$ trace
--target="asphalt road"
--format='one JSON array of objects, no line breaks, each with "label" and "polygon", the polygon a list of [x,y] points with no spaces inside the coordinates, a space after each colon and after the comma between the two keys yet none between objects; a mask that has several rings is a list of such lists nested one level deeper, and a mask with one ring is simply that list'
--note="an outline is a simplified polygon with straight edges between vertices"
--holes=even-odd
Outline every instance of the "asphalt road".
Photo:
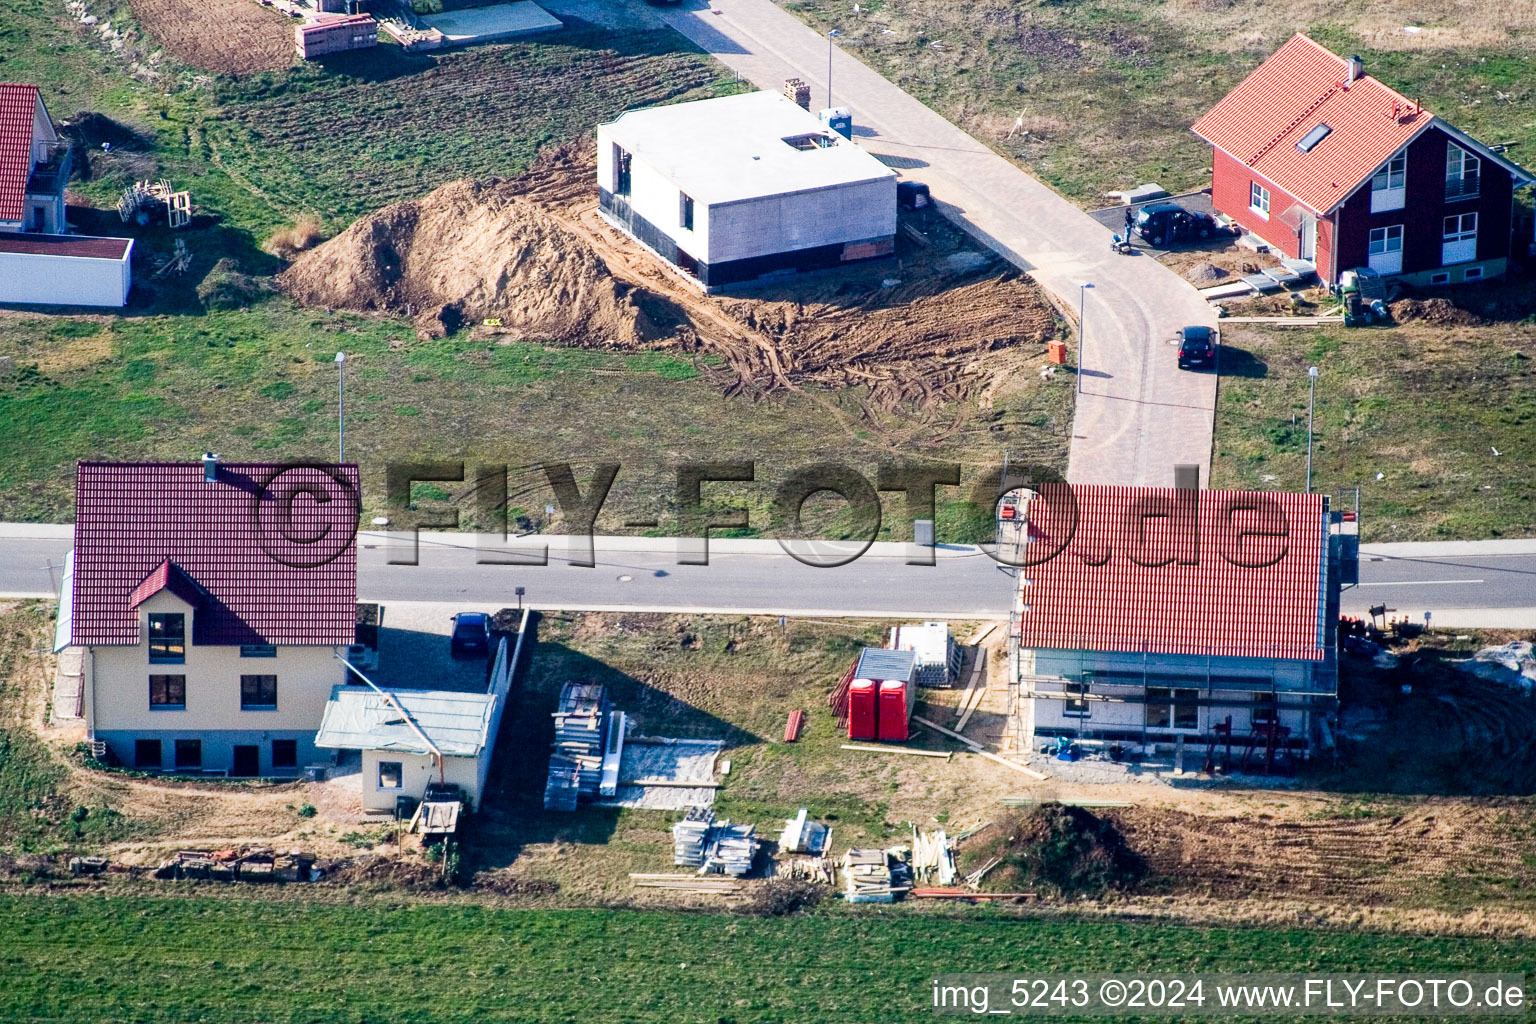
[{"label": "asphalt road", "polygon": [[[388,564],[406,553],[380,535],[364,534],[359,555],[359,594],[367,600],[427,602],[493,609],[516,604],[515,586],[526,587],[526,603],[540,609],[718,612],[806,616],[975,618],[1007,616],[1014,582],[987,555],[970,548],[944,548],[933,566],[906,565],[903,546],[879,545],[877,552],[838,569],[811,568],[761,542],[714,543],[708,566],[680,565],[671,541],[629,541],[639,551],[600,546],[594,568],[571,566],[564,542],[552,544],[549,566],[482,565],[474,540],[458,536],[422,541],[418,566]],[[1429,610],[1436,625],[1457,628],[1487,627],[1536,628],[1536,541],[1461,544],[1368,546],[1362,550],[1360,586],[1345,589],[1342,603],[1345,613],[1363,613],[1378,603],[1418,621]],[[0,524],[0,596],[53,596],[69,542],[67,527],[19,527]]]}]

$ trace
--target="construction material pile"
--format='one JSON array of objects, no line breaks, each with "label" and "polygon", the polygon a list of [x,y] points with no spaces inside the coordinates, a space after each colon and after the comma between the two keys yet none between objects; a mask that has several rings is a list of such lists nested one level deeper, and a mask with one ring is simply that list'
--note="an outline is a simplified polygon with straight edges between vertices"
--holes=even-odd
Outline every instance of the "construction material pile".
[{"label": "construction material pile", "polygon": [[733,824],[727,819],[716,820],[713,811],[707,808],[695,807],[689,809],[683,820],[674,824],[674,865],[698,868],[700,874],[723,874],[739,878],[751,873],[760,845],[752,824]]},{"label": "construction material pile", "polygon": [[786,820],[786,826],[779,839],[779,851],[783,853],[808,854],[818,857],[829,848],[831,832],[829,825],[808,821],[808,812],[806,808],[800,808],[795,818]]},{"label": "construction material pile", "polygon": [[911,887],[911,870],[908,864],[889,850],[850,848],[841,860],[841,867],[844,879],[844,898],[853,903],[893,903],[899,894],[905,894]]},{"label": "construction material pile", "polygon": [[921,833],[914,825],[911,864],[916,881],[948,887],[956,877],[954,849],[944,829]]},{"label": "construction material pile", "polygon": [[445,185],[421,199],[394,204],[361,219],[334,238],[300,256],[277,280],[282,290],[306,305],[406,314],[428,335],[441,336],[490,319],[507,335],[599,347],[637,346],[655,338],[656,332],[625,286],[613,277],[598,253],[538,206],[519,197],[520,188],[512,183],[462,180]]},{"label": "construction material pile", "polygon": [[303,851],[278,852],[266,847],[242,847],[217,851],[182,850],[154,870],[154,877],[161,880],[202,879],[255,882],[272,881],[304,882],[317,881],[324,875],[324,870],[316,867],[316,857]]},{"label": "construction material pile", "polygon": [[591,799],[598,795],[602,782],[604,753],[612,709],[604,685],[587,682],[567,682],[562,689],[554,717],[555,738],[544,795],[544,805],[547,810],[574,811],[580,799]]}]

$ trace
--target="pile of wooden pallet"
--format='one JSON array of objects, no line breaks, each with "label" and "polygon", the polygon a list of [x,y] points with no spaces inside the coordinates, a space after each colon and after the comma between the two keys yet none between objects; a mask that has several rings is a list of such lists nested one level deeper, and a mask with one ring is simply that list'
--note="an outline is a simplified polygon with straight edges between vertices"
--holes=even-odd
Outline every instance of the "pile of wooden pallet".
[{"label": "pile of wooden pallet", "polygon": [[604,685],[587,682],[567,682],[562,690],[557,708],[553,713],[555,732],[554,752],[551,757],[543,804],[547,810],[573,811],[580,799],[590,799],[598,794],[602,780],[603,758],[611,709]]},{"label": "pile of wooden pallet", "polygon": [[280,881],[303,882],[317,880],[324,873],[315,867],[315,856],[298,850],[279,854],[267,847],[243,847],[216,851],[190,850],[178,851],[171,859],[161,864],[153,873],[156,879],[208,879],[226,881]]},{"label": "pile of wooden pallet", "polygon": [[910,871],[905,863],[893,860],[886,850],[852,848],[842,858],[841,865],[844,881],[844,897],[851,903],[891,903],[910,888]]}]

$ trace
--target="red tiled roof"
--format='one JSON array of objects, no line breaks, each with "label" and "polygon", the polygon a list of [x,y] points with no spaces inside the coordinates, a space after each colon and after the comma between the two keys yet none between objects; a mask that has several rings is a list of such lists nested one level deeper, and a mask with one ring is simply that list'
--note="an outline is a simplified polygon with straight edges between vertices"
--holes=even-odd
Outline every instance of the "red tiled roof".
[{"label": "red tiled roof", "polygon": [[[1367,74],[1346,87],[1347,62],[1302,34],[1297,34],[1192,126],[1195,133],[1322,215],[1330,212],[1430,122],[1435,116]],[[1295,144],[1321,123],[1332,129],[1309,153],[1298,150]]]},{"label": "red tiled roof", "polygon": [[31,168],[31,150],[38,92],[35,85],[0,83],[0,220],[19,221],[25,217],[25,191]]},{"label": "red tiled roof", "polygon": [[1042,561],[1020,571],[1029,581],[1023,592],[1022,647],[1319,660],[1323,657],[1326,529],[1321,495],[1097,486],[1045,485],[1028,506],[1029,522],[1038,527],[1043,539],[1030,542],[1029,559]]},{"label": "red tiled roof", "polygon": [[356,528],[359,511],[357,466],[296,466],[262,463],[221,463],[216,483],[205,482],[202,463],[82,463],[78,464],[71,642],[78,645],[131,645],[140,642],[137,605],[165,588],[195,605],[193,644],[226,645],[250,643],[340,645],[354,642],[356,615]]},{"label": "red tiled roof", "polygon": [[133,243],[133,239],[109,237],[0,232],[0,253],[78,257],[120,260],[126,256]]}]

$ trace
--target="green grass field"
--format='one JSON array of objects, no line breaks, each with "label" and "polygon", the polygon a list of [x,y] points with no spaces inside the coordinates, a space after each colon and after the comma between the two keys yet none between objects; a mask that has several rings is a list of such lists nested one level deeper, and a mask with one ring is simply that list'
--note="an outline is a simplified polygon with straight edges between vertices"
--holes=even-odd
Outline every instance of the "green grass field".
[{"label": "green grass field", "polygon": [[1536,952],[1530,940],[1479,940],[1300,931],[1252,931],[1020,918],[984,913],[951,917],[839,912],[781,919],[608,910],[522,911],[446,905],[334,904],[313,901],[292,888],[274,892],[182,898],[0,895],[0,1018],[11,1021],[361,1022],[603,1021],[616,1022],[859,1022],[927,1019],[933,974],[946,971],[1026,972],[1065,971],[1521,971]]}]

